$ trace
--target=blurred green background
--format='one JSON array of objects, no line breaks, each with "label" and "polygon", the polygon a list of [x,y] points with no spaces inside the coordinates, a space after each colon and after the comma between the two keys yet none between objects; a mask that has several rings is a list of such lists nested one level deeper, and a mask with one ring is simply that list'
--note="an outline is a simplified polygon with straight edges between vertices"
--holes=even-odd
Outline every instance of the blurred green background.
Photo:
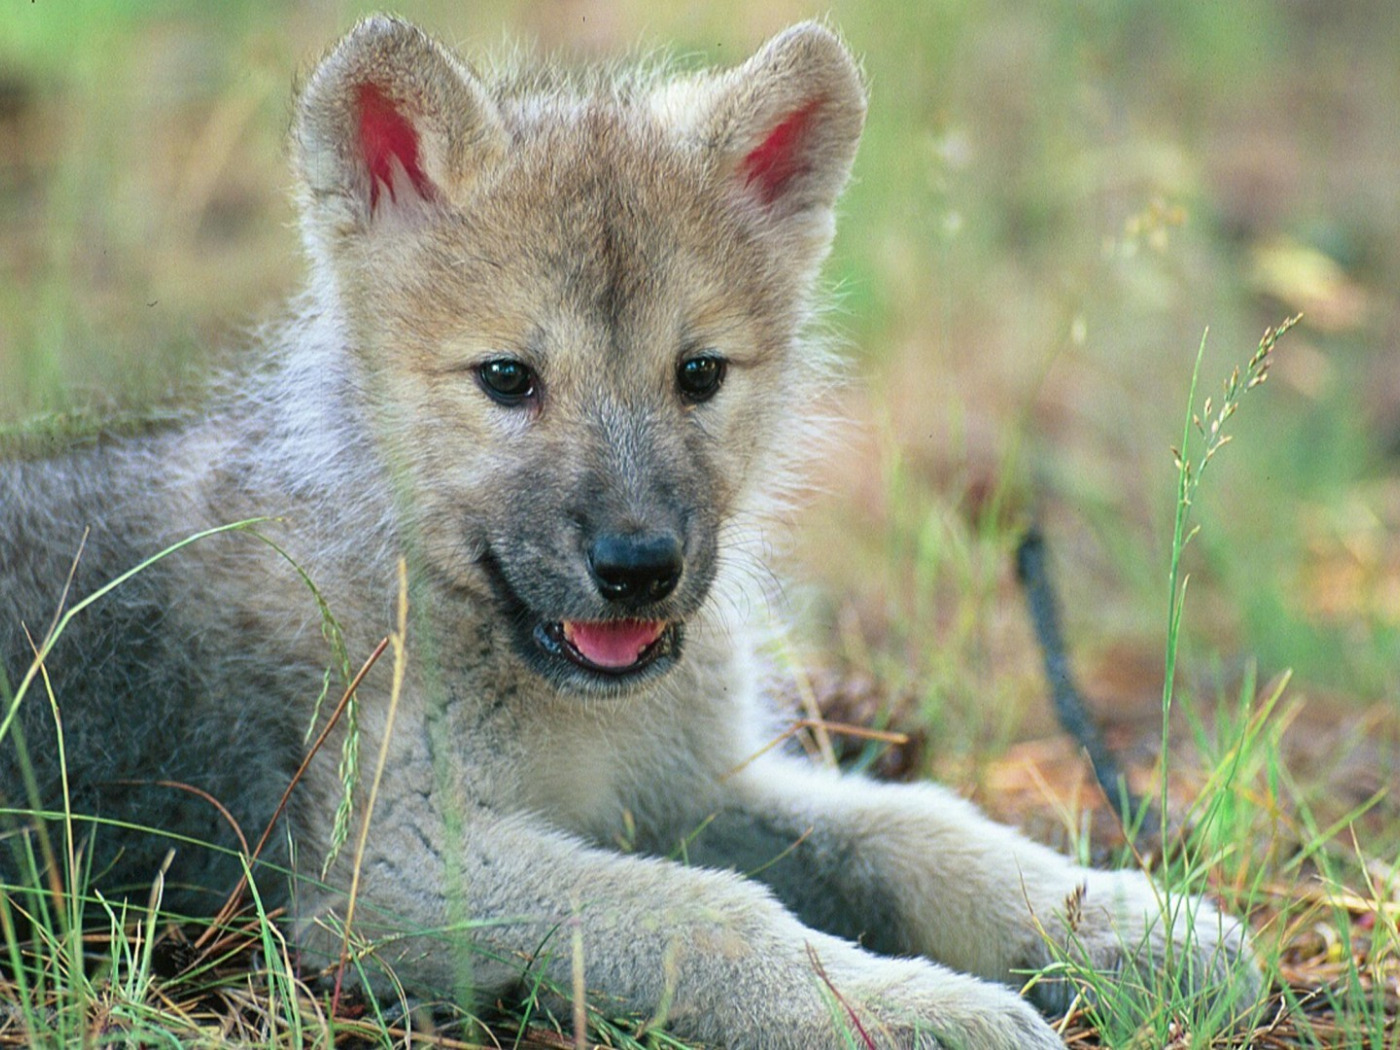
[{"label": "blurred green background", "polygon": [[[691,4],[664,0],[485,0],[395,5],[470,57],[512,38],[576,59],[660,44],[720,65],[739,61],[769,34],[802,17],[827,15],[864,59],[871,90],[870,118],[829,273],[852,381],[838,408],[854,422],[817,472],[822,492],[800,520],[797,575],[816,585],[788,593],[803,613],[802,658],[874,679],[885,700],[909,695],[952,752],[1036,735],[1050,720],[1008,558],[1018,530],[1033,516],[1045,526],[1064,597],[1072,643],[1096,703],[1152,721],[1160,674],[1177,445],[1195,351],[1208,325],[1202,397],[1250,355],[1264,326],[1302,309],[1307,319],[1281,343],[1271,380],[1230,423],[1239,438],[1213,461],[1196,510],[1184,670],[1208,695],[1257,657],[1264,678],[1289,666],[1314,724],[1392,742],[1400,661],[1400,479],[1400,5],[1390,0],[1232,0],[1228,4],[1097,0]],[[257,323],[275,317],[302,274],[283,146],[294,80],[368,5],[11,0],[0,14],[0,421],[11,427],[36,412],[108,411],[197,399],[212,367],[251,348]]]}]

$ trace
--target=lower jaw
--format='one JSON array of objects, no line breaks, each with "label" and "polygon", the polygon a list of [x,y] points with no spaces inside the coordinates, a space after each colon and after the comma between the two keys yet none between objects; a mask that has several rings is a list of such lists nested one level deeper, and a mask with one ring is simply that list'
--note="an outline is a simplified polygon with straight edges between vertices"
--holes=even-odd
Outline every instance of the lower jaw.
[{"label": "lower jaw", "polygon": [[679,624],[669,623],[657,639],[642,651],[635,662],[621,667],[597,665],[579,652],[565,637],[561,622],[539,622],[532,631],[531,640],[536,652],[554,666],[557,676],[590,681],[605,688],[627,685],[657,677],[673,665],[679,654],[682,632]]}]

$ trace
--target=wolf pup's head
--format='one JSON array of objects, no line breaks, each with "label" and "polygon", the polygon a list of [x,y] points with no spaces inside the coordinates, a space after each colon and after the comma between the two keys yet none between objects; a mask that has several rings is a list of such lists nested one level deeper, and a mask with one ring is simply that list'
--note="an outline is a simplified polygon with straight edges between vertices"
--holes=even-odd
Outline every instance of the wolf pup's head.
[{"label": "wolf pup's head", "polygon": [[683,633],[736,559],[731,546],[779,489],[820,369],[820,351],[804,342],[815,277],[832,239],[834,203],[847,178],[866,110],[862,80],[848,52],[826,28],[806,23],[777,36],[737,70],[675,78],[645,72],[568,75],[540,69],[484,78],[410,24],[383,17],[362,22],[318,65],[302,92],[294,133],[304,236],[313,260],[312,293],[343,334],[379,446],[401,492],[408,531],[428,570],[452,589],[497,608],[502,637],[529,667],[564,689],[617,692],[664,672],[680,659]]}]

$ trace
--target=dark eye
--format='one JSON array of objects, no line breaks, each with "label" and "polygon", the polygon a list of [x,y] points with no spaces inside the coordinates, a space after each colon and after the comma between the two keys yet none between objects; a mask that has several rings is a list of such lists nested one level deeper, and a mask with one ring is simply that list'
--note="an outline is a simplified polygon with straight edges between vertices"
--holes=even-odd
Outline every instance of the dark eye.
[{"label": "dark eye", "polygon": [[502,358],[488,361],[478,367],[477,374],[482,387],[493,400],[504,406],[516,406],[533,397],[537,389],[537,380],[533,371],[525,364],[514,359]]},{"label": "dark eye", "polygon": [[726,362],[723,357],[707,354],[684,360],[679,366],[677,376],[678,386],[683,398],[693,404],[709,400],[719,389],[725,376]]}]

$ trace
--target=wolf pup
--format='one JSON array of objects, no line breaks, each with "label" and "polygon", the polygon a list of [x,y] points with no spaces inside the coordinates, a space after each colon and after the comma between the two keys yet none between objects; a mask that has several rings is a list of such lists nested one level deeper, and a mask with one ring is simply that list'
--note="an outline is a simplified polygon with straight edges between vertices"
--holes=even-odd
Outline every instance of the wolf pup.
[{"label": "wolf pup", "polygon": [[[239,530],[208,536],[157,561],[76,615],[44,662],[60,717],[66,781],[60,779],[58,720],[39,686],[26,693],[0,747],[0,783],[16,831],[38,810],[102,817],[85,831],[85,856],[104,887],[147,887],[173,846],[165,903],[194,912],[222,898],[242,871],[227,813],[249,832],[265,827],[304,756],[331,652],[310,578],[358,662],[395,626],[400,559],[407,563],[409,615],[401,690],[383,659],[358,688],[359,754],[388,753],[360,874],[354,935],[412,988],[494,998],[522,983],[567,990],[579,943],[588,989],[685,1037],[723,1046],[799,1050],[843,1046],[856,1027],[880,1047],[1048,1049],[1061,1041],[1015,986],[1054,957],[1051,941],[1128,981],[1171,958],[1186,984],[1252,1003],[1259,983],[1242,926],[1196,900],[1173,925],[1142,874],[1089,871],[989,820],[946,790],[847,778],[767,750],[778,725],[758,689],[766,528],[791,480],[829,364],[809,332],[816,280],[866,113],[862,77],[846,48],[820,24],[795,26],[734,70],[694,75],[530,69],[484,77],[410,24],[381,16],[362,22],[320,62],[301,90],[291,139],[310,281],[294,318],[267,339],[266,358],[197,421],[0,467],[0,647],[12,696],[56,610],[195,532],[254,517],[277,547]],[[335,739],[313,759],[255,873],[263,902],[288,902],[305,957],[335,955],[356,850],[342,849],[322,877],[343,787]],[[1042,1008],[1064,1007],[1066,988],[1043,980],[1030,993]],[[14,881],[18,848],[2,862]]]}]

